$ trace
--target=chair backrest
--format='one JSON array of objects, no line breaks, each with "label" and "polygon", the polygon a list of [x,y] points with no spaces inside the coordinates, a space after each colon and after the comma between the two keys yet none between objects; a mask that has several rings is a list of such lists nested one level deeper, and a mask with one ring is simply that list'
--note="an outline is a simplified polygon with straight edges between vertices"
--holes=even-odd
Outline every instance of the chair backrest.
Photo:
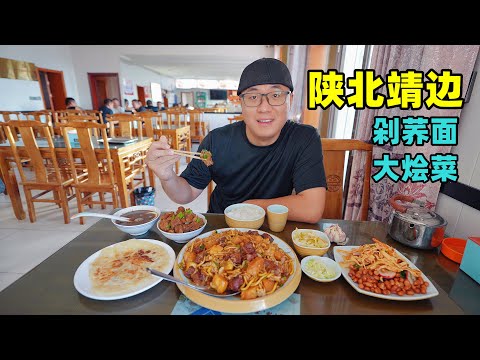
[{"label": "chair backrest", "polygon": [[146,137],[150,137],[156,139],[158,134],[157,130],[163,130],[163,125],[162,114],[155,112],[141,112],[137,114],[143,121],[143,133]]},{"label": "chair backrest", "polygon": [[[78,140],[80,146],[83,160],[86,166],[88,174],[88,179],[81,181],[96,185],[102,184],[102,178],[99,163],[106,167],[106,170],[109,176],[110,184],[114,184],[112,161],[108,141],[107,132],[106,134],[107,125],[90,122],[70,122],[68,123],[60,124],[62,131],[71,167],[72,173],[74,176],[75,183],[78,184],[79,180],[75,167],[75,158],[74,160],[71,144],[67,131],[74,128],[77,132]],[[101,156],[96,152],[92,142],[91,134],[95,129],[100,133],[103,140],[103,146],[105,150],[105,156]]]},{"label": "chair backrest", "polygon": [[107,115],[107,120],[110,125],[110,137],[116,137],[115,130],[115,124],[119,125],[118,126],[119,137],[132,137],[132,124],[136,123],[136,127],[139,131],[139,137],[142,137],[142,134],[140,130],[142,126],[142,118],[137,114],[121,113],[117,113],[119,114]]},{"label": "chair backrest", "polygon": [[[18,170],[23,183],[51,184],[61,182],[61,178],[51,133],[48,124],[41,123],[37,121],[27,120],[12,120],[2,124],[11,147]],[[26,177],[18,149],[13,136],[13,131],[18,131],[21,135],[25,150],[28,155],[35,177],[34,179]],[[50,158],[54,166],[55,177],[48,177],[44,161],[45,158]],[[42,147],[43,152],[40,151],[35,134],[40,132],[47,142],[47,147]]]},{"label": "chair backrest", "polygon": [[242,121],[244,120],[244,116],[242,115],[235,115],[237,116],[229,117],[228,118],[228,119],[230,123],[230,124],[234,121]]},{"label": "chair backrest", "polygon": [[362,195],[361,214],[361,220],[367,220],[370,185],[371,166],[373,145],[359,140],[322,138],[322,144],[325,173],[327,181],[327,188],[326,203],[323,218],[330,219],[343,219],[344,187],[345,155],[347,151],[366,151],[366,162],[364,166],[364,178]]}]

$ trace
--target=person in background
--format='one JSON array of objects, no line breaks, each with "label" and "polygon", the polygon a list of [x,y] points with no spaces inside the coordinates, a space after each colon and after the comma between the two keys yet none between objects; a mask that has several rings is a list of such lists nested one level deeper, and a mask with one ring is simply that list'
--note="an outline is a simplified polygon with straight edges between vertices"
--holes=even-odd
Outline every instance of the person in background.
[{"label": "person in background", "polygon": [[288,119],[288,112],[292,105],[294,88],[289,69],[283,62],[273,58],[262,58],[248,65],[242,72],[237,93],[241,98],[244,121],[239,121],[210,131],[201,143],[197,151],[207,150],[212,153],[213,164],[209,167],[200,159],[193,159],[179,177],[175,172],[173,164],[180,159],[179,155],[174,154],[164,135],[160,137],[159,141],[153,142],[146,155],[147,164],[160,180],[162,188],[171,200],[179,204],[187,204],[196,199],[212,180],[217,184],[210,198],[208,212],[222,214],[227,206],[237,203],[248,203],[260,206],[266,210],[270,204],[280,204],[288,207],[288,220],[315,223],[322,218],[325,206],[327,184],[323,162],[322,145],[317,129],[309,125],[299,124]]},{"label": "person in background", "polygon": [[125,111],[126,110],[122,107],[120,102],[118,98],[113,98],[112,100],[113,104],[113,108],[112,109],[114,114],[120,113],[124,113]]},{"label": "person in background", "polygon": [[65,99],[66,109],[68,109],[83,110],[77,104],[74,98],[70,97],[68,97]]},{"label": "person in background", "polygon": [[133,107],[132,112],[134,113],[138,112],[142,112],[146,111],[146,109],[143,105],[142,107],[141,101],[135,99],[133,100],[132,101],[132,105]]},{"label": "person in background", "polygon": [[114,114],[113,109],[113,101],[110,99],[108,98],[104,100],[104,105],[98,110],[102,112],[103,123],[108,124],[107,117],[107,115],[112,115]]},{"label": "person in background", "polygon": [[161,111],[165,110],[165,107],[164,107],[162,102],[161,101],[157,101],[157,111]]},{"label": "person in background", "polygon": [[124,111],[127,112],[132,112],[133,108],[129,105],[129,101],[128,99],[124,99]]},{"label": "person in background", "polygon": [[158,112],[158,108],[154,106],[153,107],[153,102],[151,100],[147,100],[145,109],[147,110],[156,112],[157,110]]}]

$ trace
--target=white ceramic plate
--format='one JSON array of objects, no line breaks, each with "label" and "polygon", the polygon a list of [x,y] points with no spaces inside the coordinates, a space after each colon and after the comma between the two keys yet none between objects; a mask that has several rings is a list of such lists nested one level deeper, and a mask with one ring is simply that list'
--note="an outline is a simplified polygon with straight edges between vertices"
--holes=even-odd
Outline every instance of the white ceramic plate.
[{"label": "white ceramic plate", "polygon": [[[285,242],[276,236],[268,233],[273,238],[275,243],[293,259],[294,267],[294,271],[285,284],[270,295],[249,300],[241,300],[239,295],[235,296],[220,298],[203,294],[183,285],[177,284],[178,288],[187,298],[201,306],[217,311],[231,313],[248,313],[267,309],[279,304],[288,298],[297,288],[301,279],[301,270],[299,261],[293,249]],[[181,261],[186,250],[189,246],[189,241],[181,250],[177,256],[174,268],[174,276],[187,282],[190,282],[178,265]],[[233,230],[238,230],[244,232],[251,230],[256,231],[260,234],[267,233],[263,231],[243,228],[225,228],[211,231],[203,234],[190,241],[193,241],[198,238],[204,238],[210,236],[214,231],[223,232]]]},{"label": "white ceramic plate", "polygon": [[[334,254],[335,261],[340,265],[343,276],[352,287],[358,292],[367,295],[375,297],[380,298],[391,300],[406,301],[410,301],[421,300],[431,298],[440,295],[438,291],[432,283],[432,281],[425,276],[422,271],[422,277],[424,281],[428,281],[429,285],[425,294],[421,294],[407,295],[401,296],[394,294],[389,295],[379,294],[361,289],[358,284],[353,281],[348,274],[349,272],[349,268],[343,268],[340,264],[343,260],[343,255],[337,250],[344,250],[349,251],[356,248],[359,248],[359,246],[335,246],[333,250]],[[412,269],[420,270],[408,259],[395,249],[394,249],[400,258],[404,259]]]},{"label": "white ceramic plate", "polygon": [[[136,295],[149,289],[158,284],[162,279],[152,275],[151,276],[156,278],[154,282],[146,286],[131,292],[119,295],[111,296],[100,296],[91,291],[92,286],[89,275],[90,264],[97,258],[103,249],[101,249],[87,258],[78,268],[74,276],[74,286],[78,292],[87,297],[98,300],[114,300],[121,299]],[[175,252],[170,246],[158,240],[146,239],[136,239],[149,242],[163,247],[167,251],[169,258],[168,265],[161,271],[167,274],[171,272],[175,261]],[[113,244],[105,248],[116,246],[118,244]]]}]

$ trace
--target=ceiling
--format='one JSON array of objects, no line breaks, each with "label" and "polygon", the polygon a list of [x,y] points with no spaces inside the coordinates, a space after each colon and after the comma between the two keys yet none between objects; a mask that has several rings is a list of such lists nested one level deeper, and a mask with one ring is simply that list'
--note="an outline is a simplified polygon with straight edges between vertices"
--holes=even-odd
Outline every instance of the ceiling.
[{"label": "ceiling", "polygon": [[121,45],[119,50],[122,61],[144,67],[160,74],[178,79],[239,80],[241,73],[246,66],[257,59],[264,57],[274,57],[274,45],[134,45],[130,46],[126,45]]}]

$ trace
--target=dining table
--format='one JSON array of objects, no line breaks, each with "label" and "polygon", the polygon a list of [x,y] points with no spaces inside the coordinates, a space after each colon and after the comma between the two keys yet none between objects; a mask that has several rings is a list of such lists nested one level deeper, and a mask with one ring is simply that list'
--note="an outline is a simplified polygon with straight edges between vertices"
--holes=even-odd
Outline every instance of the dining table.
[{"label": "dining table", "polygon": [[[315,224],[288,221],[283,231],[274,233],[269,230],[266,220],[259,230],[267,232],[285,241],[293,250],[291,232],[297,228],[322,230],[327,226],[338,224],[348,237],[348,246],[371,243],[373,236],[397,249],[422,271],[438,291],[438,295],[427,299],[412,301],[395,301],[378,298],[357,292],[343,277],[328,283],[317,282],[302,273],[300,282],[294,291],[300,302],[298,314],[305,315],[447,315],[480,314],[480,286],[462,272],[457,264],[445,257],[438,249],[428,250],[415,249],[398,243],[388,235],[388,224],[375,221],[353,221],[324,219]],[[110,220],[102,219],[79,235],[37,266],[0,292],[0,314],[90,314],[94,315],[105,314],[170,315],[183,294],[175,284],[164,280],[147,290],[132,296],[116,300],[95,300],[78,292],[74,285],[74,276],[78,268],[89,256],[106,247],[132,238],[131,236],[118,230]],[[158,240],[171,246],[177,256],[185,244],[180,244],[168,239],[161,234],[157,227],[153,226],[147,233],[136,238]],[[210,214],[205,214],[207,223],[203,233],[228,227],[223,214]],[[332,258],[334,243],[325,256]]]},{"label": "dining table", "polygon": [[[147,137],[135,138],[130,142],[126,143],[110,143],[109,148],[114,170],[114,178],[117,185],[121,206],[126,207],[130,206],[130,201],[125,172],[126,172],[124,159],[132,157],[140,156],[147,151],[154,139]],[[7,192],[11,202],[14,213],[17,219],[21,220],[25,219],[26,215],[21,200],[18,183],[12,165],[14,163],[13,156],[13,151],[8,141],[4,141],[0,143],[0,171],[4,180]],[[63,137],[59,135],[54,135],[53,140],[56,155],[58,159],[68,159],[67,151]],[[95,137],[92,137],[92,143],[96,152],[101,156],[105,156],[105,149],[102,143],[98,141]],[[39,138],[37,144],[41,152],[49,153],[47,140]],[[28,156],[21,138],[16,143],[17,148],[19,155],[24,157]],[[74,158],[81,158],[81,150],[79,144],[72,142],[72,150]],[[154,175],[150,175],[150,182],[153,176]]]}]

